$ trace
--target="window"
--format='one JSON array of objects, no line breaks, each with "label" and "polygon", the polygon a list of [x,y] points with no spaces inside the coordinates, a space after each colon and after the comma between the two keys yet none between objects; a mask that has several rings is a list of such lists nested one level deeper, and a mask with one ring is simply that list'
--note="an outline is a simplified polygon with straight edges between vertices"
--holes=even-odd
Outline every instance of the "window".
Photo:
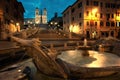
[{"label": "window", "polygon": [[66,14],[62,15],[65,17],[66,17]]},{"label": "window", "polygon": [[111,25],[112,28],[113,26],[114,28],[115,24],[112,20]]},{"label": "window", "polygon": [[119,9],[120,8],[120,4],[117,4],[117,9]]},{"label": "window", "polygon": [[73,8],[71,12],[73,13],[75,10],[75,8]]},{"label": "window", "polygon": [[89,22],[87,21],[86,25],[87,23],[87,26],[89,26]]},{"label": "window", "polygon": [[107,15],[106,13],[106,17],[108,21],[110,17],[110,16],[109,12]]},{"label": "window", "polygon": [[94,6],[98,6],[99,4],[99,2],[97,1],[95,1],[93,2]]},{"label": "window", "polygon": [[110,22],[106,22],[106,26],[110,26]]},{"label": "window", "polygon": [[119,27],[120,27],[120,22],[116,22],[116,26]]},{"label": "window", "polygon": [[100,17],[101,18],[103,18],[103,14],[101,12]]},{"label": "window", "polygon": [[95,22],[95,26],[97,26],[97,22]]},{"label": "window", "polygon": [[80,21],[79,26],[82,26],[82,23]]},{"label": "window", "polygon": [[7,0],[7,2],[10,2],[10,0]]},{"label": "window", "polygon": [[113,3],[111,3],[111,8],[116,8],[116,5]]},{"label": "window", "polygon": [[94,20],[90,20],[90,26],[94,26]]},{"label": "window", "polygon": [[112,13],[111,18],[114,18],[114,14],[113,15]]},{"label": "window", "polygon": [[100,21],[100,26],[104,26],[104,22],[102,21]]},{"label": "window", "polygon": [[9,10],[7,6],[5,9],[6,14],[7,13],[10,11],[7,10]]},{"label": "window", "polygon": [[110,3],[106,3],[105,6],[106,8],[110,8]]},{"label": "window", "polygon": [[67,11],[67,15],[69,15],[69,11]]},{"label": "window", "polygon": [[74,21],[74,17],[72,17],[72,21]]},{"label": "window", "polygon": [[78,5],[78,8],[82,7],[82,3],[81,1]]},{"label": "window", "polygon": [[101,1],[100,6],[101,7],[103,7],[103,3]]},{"label": "window", "polygon": [[89,4],[89,0],[87,0],[86,3],[87,7]]},{"label": "window", "polygon": [[89,11],[88,12],[87,10],[86,15],[89,16]]},{"label": "window", "polygon": [[80,14],[79,12],[79,18],[83,17],[82,16],[81,12]]},{"label": "window", "polygon": [[114,36],[114,31],[111,31],[111,36]]}]

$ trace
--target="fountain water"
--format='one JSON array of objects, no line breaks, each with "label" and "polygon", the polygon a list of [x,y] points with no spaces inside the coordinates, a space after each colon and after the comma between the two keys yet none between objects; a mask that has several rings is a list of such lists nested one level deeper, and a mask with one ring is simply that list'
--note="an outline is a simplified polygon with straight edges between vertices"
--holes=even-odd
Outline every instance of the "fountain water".
[{"label": "fountain water", "polygon": [[[83,56],[84,50],[76,50],[78,51],[74,50],[70,50],[66,51],[63,51],[61,55],[58,56],[58,57],[67,62],[75,65],[81,66],[84,67],[82,66],[86,67],[92,67],[90,68],[95,67],[101,68],[100,67],[116,66],[120,66],[120,61],[119,56],[105,52],[104,54],[99,54],[99,52],[98,51],[88,50],[87,53],[89,53],[90,56],[86,56],[86,57]],[[86,62],[90,62],[91,63],[86,63]],[[94,57],[94,61],[93,59]],[[81,64],[82,62],[82,65]]]},{"label": "fountain water", "polygon": [[[21,43],[27,46],[28,54],[31,54],[31,56],[34,60],[34,62],[36,65],[39,71],[50,76],[54,76],[53,75],[57,77],[57,76],[60,77],[67,79],[68,77],[75,78],[90,78],[106,76],[113,74],[119,71],[120,69],[120,61],[119,57],[113,54],[106,53],[104,54],[99,54],[99,52],[95,51],[94,51],[87,49],[87,40],[84,40],[84,44],[83,48],[85,48],[85,50],[67,50],[62,52],[62,54],[56,56],[58,57],[55,59],[48,54],[48,50],[47,52],[36,44],[33,44],[37,41],[39,44],[39,41],[35,40],[26,40],[18,39],[13,37],[16,41]],[[90,56],[83,56],[83,54],[81,53],[85,52],[86,50],[87,52]],[[80,48],[82,48],[81,45]]]}]

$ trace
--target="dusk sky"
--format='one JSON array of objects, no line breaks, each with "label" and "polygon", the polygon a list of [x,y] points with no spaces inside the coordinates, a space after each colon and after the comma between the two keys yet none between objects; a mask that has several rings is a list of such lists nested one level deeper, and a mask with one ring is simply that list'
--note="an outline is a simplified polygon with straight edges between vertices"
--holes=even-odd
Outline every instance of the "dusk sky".
[{"label": "dusk sky", "polygon": [[73,4],[76,0],[19,0],[17,1],[22,2],[23,6],[24,6],[25,10],[24,18],[34,18],[35,14],[35,8],[37,7],[41,10],[43,10],[45,7],[47,10],[48,20],[49,20],[53,17],[55,12],[59,13],[58,14],[58,16],[62,16],[62,14],[61,14],[68,6]]}]

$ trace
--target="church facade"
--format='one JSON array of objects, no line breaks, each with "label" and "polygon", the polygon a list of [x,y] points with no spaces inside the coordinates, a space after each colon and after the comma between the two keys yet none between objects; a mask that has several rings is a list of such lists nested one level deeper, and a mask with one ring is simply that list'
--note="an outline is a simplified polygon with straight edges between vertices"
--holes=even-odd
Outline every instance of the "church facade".
[{"label": "church facade", "polygon": [[43,25],[47,25],[48,21],[47,23],[47,11],[45,7],[43,10],[40,11],[37,7],[35,10],[35,17],[33,18],[24,18],[24,28],[29,27],[33,27]]},{"label": "church facade", "polygon": [[42,12],[42,9],[41,11],[37,8],[36,7],[35,14],[35,24],[47,24],[47,11],[45,7]]}]

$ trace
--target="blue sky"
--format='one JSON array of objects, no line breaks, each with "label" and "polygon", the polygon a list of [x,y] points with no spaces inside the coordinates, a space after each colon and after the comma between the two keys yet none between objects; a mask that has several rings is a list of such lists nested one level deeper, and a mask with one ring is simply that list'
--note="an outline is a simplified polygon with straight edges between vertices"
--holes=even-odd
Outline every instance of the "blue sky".
[{"label": "blue sky", "polygon": [[47,9],[48,15],[47,13],[48,17],[48,21],[49,20],[53,17],[55,12],[59,13],[58,14],[58,16],[62,16],[62,14],[61,14],[68,6],[73,4],[76,0],[18,0],[20,3],[21,1],[25,9],[25,12],[24,17],[27,18],[34,18],[35,12],[34,12],[36,7],[37,7],[42,10],[45,8]]}]

